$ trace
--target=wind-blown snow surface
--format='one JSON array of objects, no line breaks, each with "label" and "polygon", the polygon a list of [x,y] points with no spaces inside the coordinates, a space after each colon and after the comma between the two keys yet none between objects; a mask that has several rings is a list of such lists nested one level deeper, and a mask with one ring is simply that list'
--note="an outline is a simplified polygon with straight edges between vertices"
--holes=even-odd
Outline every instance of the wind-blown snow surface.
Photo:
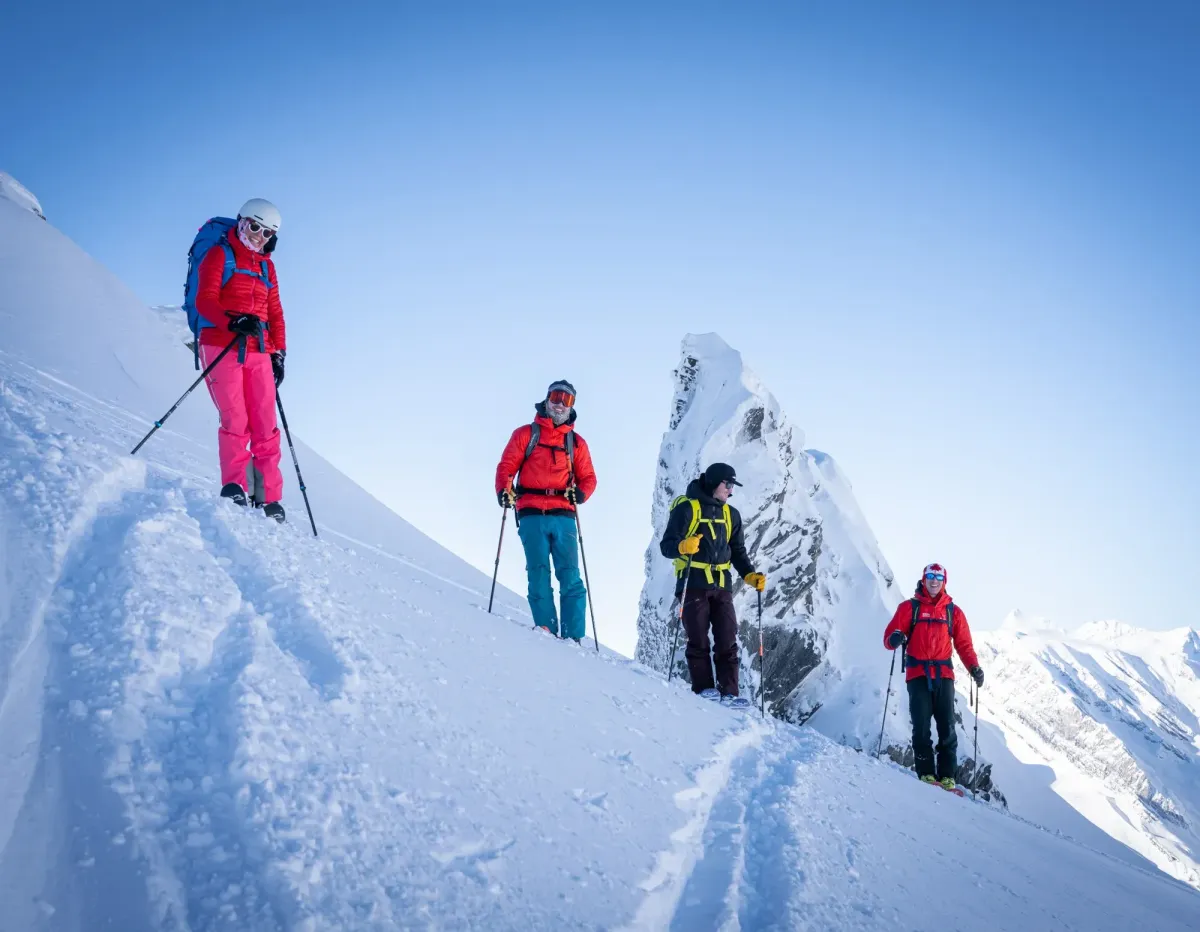
[{"label": "wind-blown snow surface", "polygon": [[[1117,622],[1090,623],[1070,633],[1054,629],[1043,619],[1027,619],[1014,612],[997,632],[982,633],[976,644],[989,678],[981,701],[985,732],[1003,739],[1016,762],[996,762],[996,772],[1015,811],[1057,825],[1041,807],[1048,798],[1046,788],[1108,834],[1179,879],[1200,888],[1200,632],[1187,628],[1152,633]],[[1051,777],[1042,781],[1041,804],[1027,774],[1046,767]]]},{"label": "wind-blown snow surface", "polygon": [[45,220],[44,213],[38,199],[27,189],[8,173],[0,171],[0,196],[34,213]]},{"label": "wind-blown snow surface", "polygon": [[59,930],[709,929],[910,929],[924,925],[935,902],[939,927],[966,929],[1191,929],[1200,899],[1185,886],[979,805],[918,785],[899,769],[833,744],[815,731],[753,720],[697,700],[644,667],[533,633],[519,599],[500,592],[501,618],[483,611],[489,579],[422,536],[300,445],[323,537],[315,541],[300,521],[281,528],[215,497],[214,415],[203,395],[189,400],[135,461],[125,451],[191,378],[190,359],[149,310],[48,224],[0,197],[0,799],[0,931]]}]

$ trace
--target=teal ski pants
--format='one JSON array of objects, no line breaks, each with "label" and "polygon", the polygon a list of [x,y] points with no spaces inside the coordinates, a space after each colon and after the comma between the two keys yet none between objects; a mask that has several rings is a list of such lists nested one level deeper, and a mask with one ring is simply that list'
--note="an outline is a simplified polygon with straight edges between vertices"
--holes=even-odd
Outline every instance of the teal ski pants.
[{"label": "teal ski pants", "polygon": [[528,600],[535,625],[549,628],[552,633],[559,635],[559,625],[550,578],[551,560],[559,584],[563,637],[579,639],[586,635],[586,590],[580,574],[577,526],[573,516],[559,515],[528,515],[520,519],[519,532],[527,561]]}]

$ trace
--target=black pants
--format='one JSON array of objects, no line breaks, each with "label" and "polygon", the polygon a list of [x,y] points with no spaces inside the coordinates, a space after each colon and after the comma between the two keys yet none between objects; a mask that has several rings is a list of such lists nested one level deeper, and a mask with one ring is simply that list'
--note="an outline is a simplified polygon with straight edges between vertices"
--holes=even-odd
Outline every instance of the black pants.
[{"label": "black pants", "polygon": [[[738,696],[739,690],[739,650],[737,642],[737,621],[731,592],[727,590],[688,588],[683,613],[683,622],[687,637],[686,658],[694,693],[714,687],[713,660],[716,667],[716,683],[722,695]],[[715,650],[710,649],[709,631],[711,627]]]},{"label": "black pants", "polygon": [[[923,676],[907,683],[913,732],[912,742],[915,758],[915,768],[918,776],[934,775],[939,779],[956,776],[957,735],[954,725],[954,681],[945,677],[931,681]],[[930,724],[931,717],[936,721],[938,734],[936,774]]]}]

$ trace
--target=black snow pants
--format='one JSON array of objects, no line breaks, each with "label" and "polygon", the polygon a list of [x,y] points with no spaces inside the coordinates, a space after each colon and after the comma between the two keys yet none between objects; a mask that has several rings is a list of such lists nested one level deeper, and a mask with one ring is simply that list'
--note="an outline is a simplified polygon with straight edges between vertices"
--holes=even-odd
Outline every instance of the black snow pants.
[{"label": "black snow pants", "polygon": [[[722,695],[738,696],[739,690],[739,650],[737,640],[737,622],[732,593],[728,590],[716,588],[707,589],[688,588],[683,612],[683,623],[687,636],[686,656],[693,692],[697,693],[714,686],[713,661],[716,667],[716,684]],[[710,648],[709,631],[711,627],[714,650]]]},{"label": "black snow pants", "polygon": [[[942,677],[932,680],[923,676],[907,682],[909,705],[913,729],[912,741],[915,758],[915,767],[918,777],[931,775],[940,780],[946,777],[954,778],[957,765],[957,736],[954,720],[954,679]],[[931,717],[936,721],[938,736],[936,771],[931,735]]]}]

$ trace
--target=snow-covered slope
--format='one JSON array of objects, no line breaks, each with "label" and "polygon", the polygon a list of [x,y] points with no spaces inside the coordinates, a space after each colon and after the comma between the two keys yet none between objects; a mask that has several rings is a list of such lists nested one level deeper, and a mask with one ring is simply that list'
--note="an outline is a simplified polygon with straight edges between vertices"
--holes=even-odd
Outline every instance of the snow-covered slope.
[{"label": "snow-covered slope", "polygon": [[896,767],[833,744],[817,732],[713,708],[643,666],[534,634],[520,599],[500,591],[498,617],[483,611],[489,580],[393,515],[301,445],[300,452],[323,536],[315,541],[300,523],[280,527],[215,498],[214,416],[204,396],[191,399],[135,460],[126,451],[193,376],[189,357],[149,310],[48,224],[0,197],[0,767],[0,931],[70,930],[701,929],[912,929],[925,923],[935,902],[939,926],[967,929],[1191,929],[1200,897],[1155,871],[917,783]]},{"label": "snow-covered slope", "polygon": [[[1022,763],[1043,765],[1053,771],[1052,790],[1086,818],[1175,877],[1200,888],[1200,633],[1189,628],[1153,633],[1112,621],[1091,623],[1069,633],[1054,629],[1047,621],[1012,614],[999,631],[980,634],[976,644],[989,677],[982,710],[983,721],[999,726],[1010,751]],[[1020,769],[1009,768],[1013,778],[996,771],[1018,813],[1021,809]]]}]

